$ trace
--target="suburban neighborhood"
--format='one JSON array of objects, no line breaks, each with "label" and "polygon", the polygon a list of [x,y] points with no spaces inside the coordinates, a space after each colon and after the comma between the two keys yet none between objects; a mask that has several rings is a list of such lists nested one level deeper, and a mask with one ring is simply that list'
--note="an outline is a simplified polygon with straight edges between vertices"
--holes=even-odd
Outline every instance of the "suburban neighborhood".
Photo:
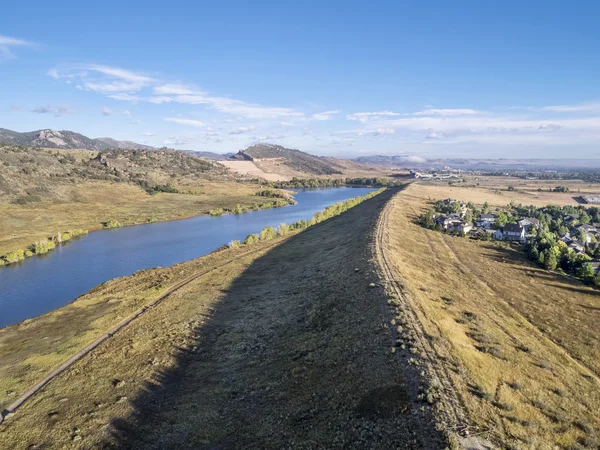
[{"label": "suburban neighborhood", "polygon": [[498,241],[520,244],[528,257],[549,270],[563,271],[579,278],[586,282],[600,284],[599,268],[600,264],[600,211],[598,207],[568,206],[559,207],[551,205],[541,208],[511,204],[504,208],[491,209],[488,204],[478,205],[462,202],[456,199],[449,198],[433,203],[434,208],[419,217],[418,222],[425,227],[455,235],[481,240]]}]

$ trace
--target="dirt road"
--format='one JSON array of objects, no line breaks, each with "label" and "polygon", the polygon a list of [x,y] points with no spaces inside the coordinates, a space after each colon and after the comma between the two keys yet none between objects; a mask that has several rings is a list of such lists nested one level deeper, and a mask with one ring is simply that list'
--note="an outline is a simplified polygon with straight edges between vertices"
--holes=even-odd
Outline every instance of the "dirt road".
[{"label": "dirt road", "polygon": [[307,231],[278,246],[256,261],[237,279],[217,306],[213,318],[199,329],[196,350],[182,354],[176,368],[164,373],[154,386],[134,400],[135,412],[131,417],[113,422],[113,446],[137,448],[407,448],[444,448],[444,440],[433,428],[429,409],[416,400],[419,382],[418,369],[407,364],[405,359],[392,352],[387,301],[381,288],[371,288],[369,283],[378,283],[372,258],[373,232],[378,213],[391,194],[384,193],[341,216]]}]

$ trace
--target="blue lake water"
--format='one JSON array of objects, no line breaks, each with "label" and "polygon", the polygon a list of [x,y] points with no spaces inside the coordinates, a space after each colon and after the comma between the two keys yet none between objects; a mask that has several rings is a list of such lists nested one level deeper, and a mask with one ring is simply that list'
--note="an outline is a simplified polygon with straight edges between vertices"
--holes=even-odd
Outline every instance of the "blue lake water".
[{"label": "blue lake water", "polygon": [[135,226],[112,230],[101,230],[74,240],[46,255],[29,259],[20,264],[0,267],[0,328],[47,312],[69,303],[98,284],[114,278],[129,275],[139,270],[160,266],[165,267],[205,255],[235,239],[242,240],[249,234],[258,232],[267,225],[276,226],[282,223],[289,224],[301,219],[309,219],[317,212],[337,202],[363,195],[374,190],[369,188],[327,188],[323,189],[299,191],[295,196],[299,204],[280,208],[250,212],[240,215],[226,215],[219,217],[204,216],[174,221]]}]

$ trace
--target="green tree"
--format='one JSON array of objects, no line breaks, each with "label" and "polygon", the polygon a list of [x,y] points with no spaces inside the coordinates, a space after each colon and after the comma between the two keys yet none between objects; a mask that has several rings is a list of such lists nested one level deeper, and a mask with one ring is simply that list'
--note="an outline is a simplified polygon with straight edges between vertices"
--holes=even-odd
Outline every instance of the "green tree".
[{"label": "green tree", "polygon": [[500,227],[502,227],[508,223],[508,216],[503,212],[501,212],[496,215],[496,224]]},{"label": "green tree", "polygon": [[472,209],[467,209],[466,213],[465,211],[464,220],[465,222],[470,223],[473,221],[473,214],[471,210]]},{"label": "green tree", "polygon": [[577,277],[581,279],[583,281],[587,283],[590,283],[594,281],[594,277],[595,275],[593,266],[589,263],[584,263],[580,268],[577,273]]},{"label": "green tree", "polygon": [[552,250],[548,249],[544,251],[544,267],[548,270],[553,270],[557,268],[558,262],[556,256]]}]

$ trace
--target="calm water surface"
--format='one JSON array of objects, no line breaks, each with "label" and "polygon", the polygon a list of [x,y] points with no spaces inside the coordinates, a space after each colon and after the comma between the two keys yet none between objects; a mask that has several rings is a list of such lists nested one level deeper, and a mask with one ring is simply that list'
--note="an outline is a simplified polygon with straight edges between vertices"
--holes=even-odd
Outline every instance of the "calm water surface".
[{"label": "calm water surface", "polygon": [[299,204],[280,208],[250,212],[240,215],[226,215],[219,217],[201,217],[94,232],[79,239],[74,240],[46,255],[29,259],[22,264],[0,267],[0,328],[47,312],[67,304],[100,283],[118,277],[129,275],[139,270],[159,266],[165,267],[205,255],[235,239],[242,240],[249,234],[258,232],[268,224],[275,227],[282,223],[290,224],[300,219],[309,219],[315,213],[334,203],[365,194],[374,190],[369,188],[328,188],[315,190],[299,191],[295,197]]}]

